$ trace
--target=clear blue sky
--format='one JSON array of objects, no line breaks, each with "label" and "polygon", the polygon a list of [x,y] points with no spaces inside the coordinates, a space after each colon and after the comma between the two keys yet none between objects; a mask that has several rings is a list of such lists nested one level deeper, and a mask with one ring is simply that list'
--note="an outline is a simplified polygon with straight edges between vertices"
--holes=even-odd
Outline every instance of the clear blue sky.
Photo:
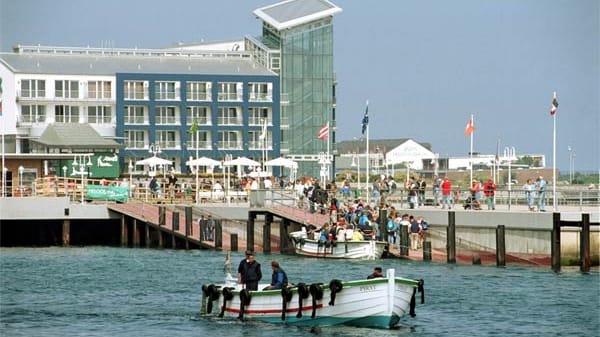
[{"label": "clear blue sky", "polygon": [[[360,136],[360,125],[366,99],[370,101],[370,139],[410,137],[422,142],[429,142],[441,156],[467,155],[470,140],[462,134],[469,115],[475,114],[474,150],[483,153],[495,153],[498,139],[501,153],[505,146],[515,146],[517,153],[546,153],[548,166],[552,167],[552,120],[549,111],[553,91],[557,91],[560,105],[557,115],[557,165],[565,174],[569,167],[569,145],[575,153],[575,169],[599,171],[600,150],[600,55],[600,2],[596,0],[406,0],[366,1],[332,0],[344,10],[334,18],[335,68],[338,80],[338,141]],[[260,23],[252,14],[252,10],[278,1],[249,1],[221,0],[217,1],[177,0],[168,1],[138,0],[68,1],[0,0],[0,43],[2,51],[8,51],[17,43],[68,46],[100,46],[108,40],[116,47],[152,48],[184,43],[225,40],[260,34]]]}]

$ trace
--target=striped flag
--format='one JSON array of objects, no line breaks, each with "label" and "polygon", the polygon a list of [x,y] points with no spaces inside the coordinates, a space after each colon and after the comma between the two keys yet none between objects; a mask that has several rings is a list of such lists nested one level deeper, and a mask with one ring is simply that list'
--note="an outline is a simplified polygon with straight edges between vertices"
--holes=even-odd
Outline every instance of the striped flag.
[{"label": "striped flag", "polygon": [[557,94],[558,93],[554,92],[553,97],[552,105],[550,111],[550,115],[553,116],[554,116],[557,110],[559,103],[558,105]]},{"label": "striped flag", "polygon": [[467,136],[471,135],[474,131],[475,129],[475,125],[474,127],[472,116],[468,121],[466,127],[464,131],[464,135]]},{"label": "striped flag", "polygon": [[364,116],[362,120],[362,134],[364,135],[368,126],[369,121],[368,112],[368,102],[367,100],[366,107],[366,108]]},{"label": "striped flag", "polygon": [[318,135],[318,139],[323,140],[328,139],[329,133],[329,122],[327,122],[319,131]]}]

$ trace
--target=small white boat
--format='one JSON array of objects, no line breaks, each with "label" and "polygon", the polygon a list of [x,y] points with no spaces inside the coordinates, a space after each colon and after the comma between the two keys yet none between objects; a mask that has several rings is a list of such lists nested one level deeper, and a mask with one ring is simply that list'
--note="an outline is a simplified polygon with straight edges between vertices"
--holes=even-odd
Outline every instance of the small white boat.
[{"label": "small white boat", "polygon": [[297,231],[289,234],[289,237],[293,244],[296,254],[305,256],[331,258],[344,259],[377,259],[381,258],[389,243],[383,241],[365,240],[323,241],[309,238],[305,231]]},{"label": "small white boat", "polygon": [[[327,284],[320,283],[306,284],[302,283],[279,290],[269,290],[249,291],[241,288],[229,274],[224,285],[203,285],[202,314],[245,320],[253,320],[271,323],[280,323],[301,326],[320,326],[345,325],[376,328],[391,328],[397,325],[401,317],[408,313],[415,317],[416,292],[421,292],[421,304],[424,300],[423,281],[395,277],[395,269],[388,269],[385,278],[349,281],[332,280]],[[267,285],[260,285],[260,289]]]}]

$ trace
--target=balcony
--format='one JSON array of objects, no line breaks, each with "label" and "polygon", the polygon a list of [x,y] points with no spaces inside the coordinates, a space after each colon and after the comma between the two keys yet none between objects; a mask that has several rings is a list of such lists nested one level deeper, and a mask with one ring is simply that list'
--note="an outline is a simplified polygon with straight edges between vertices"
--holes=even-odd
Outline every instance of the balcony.
[{"label": "balcony", "polygon": [[198,143],[198,149],[201,150],[211,150],[211,142],[209,141],[201,141],[197,142],[190,140],[189,139],[186,143],[187,149],[190,150],[196,150],[196,143]]},{"label": "balcony", "polygon": [[218,95],[218,100],[221,101],[242,101],[242,93],[240,92],[235,92],[231,93],[227,92],[219,92]]},{"label": "balcony", "polygon": [[[262,126],[265,121],[265,118],[263,117],[249,117],[248,121],[248,125],[253,126]],[[270,118],[266,118],[266,122],[268,126],[271,126],[272,125],[272,121]]]},{"label": "balcony", "polygon": [[253,92],[249,93],[249,101],[252,102],[272,102],[273,100],[272,94],[271,92],[265,93],[258,93]]},{"label": "balcony", "polygon": [[129,125],[148,125],[149,123],[148,117],[146,116],[125,116],[124,119],[124,124]]},{"label": "balcony", "polygon": [[242,142],[240,141],[219,141],[218,144],[218,150],[242,150]]},{"label": "balcony", "polygon": [[218,125],[237,125],[241,126],[243,123],[242,118],[240,117],[218,117]]}]

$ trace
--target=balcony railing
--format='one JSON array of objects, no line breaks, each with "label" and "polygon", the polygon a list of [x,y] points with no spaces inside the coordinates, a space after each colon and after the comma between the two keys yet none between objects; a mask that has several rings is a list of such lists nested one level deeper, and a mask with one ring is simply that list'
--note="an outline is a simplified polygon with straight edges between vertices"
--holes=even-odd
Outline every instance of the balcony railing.
[{"label": "balcony railing", "polygon": [[[263,117],[249,117],[248,122],[249,125],[254,126],[262,126],[265,121],[265,118]],[[266,121],[267,125],[272,125],[272,120],[269,118],[267,118]]]},{"label": "balcony railing", "polygon": [[243,121],[241,117],[218,117],[218,125],[242,125],[243,123]]},{"label": "balcony railing", "polygon": [[138,141],[126,140],[124,143],[125,147],[129,149],[146,149],[148,148],[148,144],[142,140]]},{"label": "balcony railing", "polygon": [[124,124],[130,124],[128,125],[135,124],[145,125],[149,124],[149,121],[147,116],[125,116],[124,119]]},{"label": "balcony railing", "polygon": [[155,123],[157,125],[177,125],[179,124],[179,120],[178,117],[172,116],[156,116]]},{"label": "balcony railing", "polygon": [[221,150],[241,150],[242,148],[242,142],[240,141],[219,141],[218,144],[218,149]]},{"label": "balcony railing", "polygon": [[271,92],[267,93],[258,93],[252,92],[250,93],[249,94],[249,101],[256,102],[272,102],[273,98],[272,99],[272,94]]},{"label": "balcony railing", "polygon": [[210,92],[200,92],[198,93],[188,93],[187,100],[188,101],[212,101],[212,96]]},{"label": "balcony railing", "polygon": [[197,142],[192,140],[188,140],[186,143],[187,149],[190,150],[195,150],[197,144],[199,150],[210,150],[211,148],[211,142],[209,141],[201,141]]},{"label": "balcony railing", "polygon": [[225,92],[219,92],[218,95],[218,100],[221,101],[242,101],[242,93],[235,92],[231,93]]}]

